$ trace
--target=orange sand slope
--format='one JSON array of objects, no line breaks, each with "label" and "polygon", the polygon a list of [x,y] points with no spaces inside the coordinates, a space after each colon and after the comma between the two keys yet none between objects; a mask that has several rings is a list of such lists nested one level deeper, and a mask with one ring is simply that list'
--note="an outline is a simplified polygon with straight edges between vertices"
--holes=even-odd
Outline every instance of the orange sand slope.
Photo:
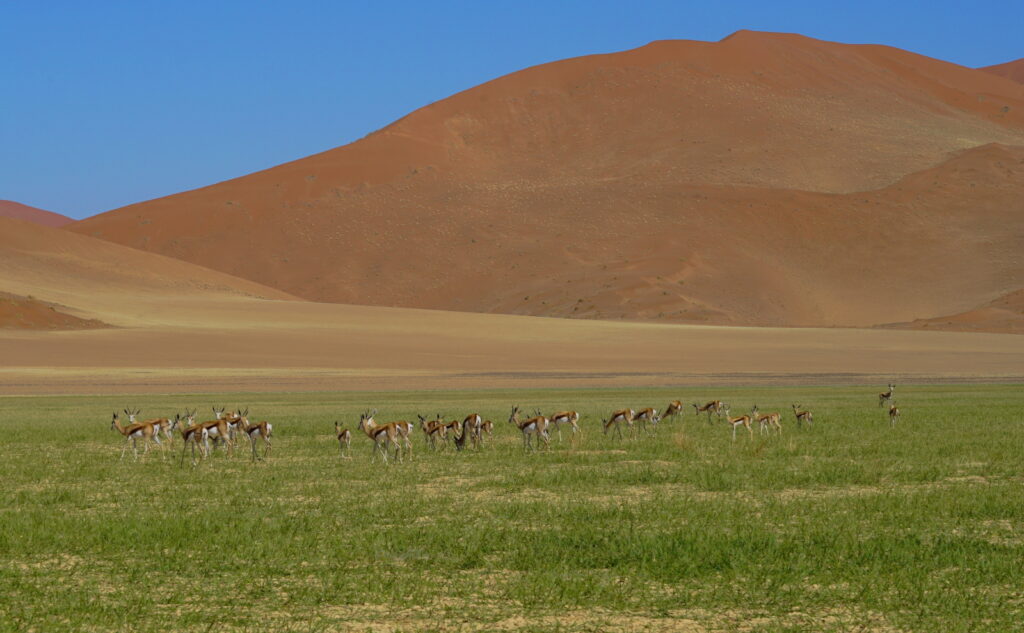
[{"label": "orange sand slope", "polygon": [[9,217],[29,221],[46,226],[59,227],[74,222],[71,218],[52,212],[40,209],[9,200],[0,200],[0,217]]},{"label": "orange sand slope", "polygon": [[260,390],[306,390],[643,385],[671,385],[714,382],[880,382],[891,379],[1011,380],[1024,375],[1024,336],[850,329],[735,328],[561,319],[315,303],[289,299],[288,295],[183,262],[70,233],[14,220],[0,220],[0,288],[61,305],[64,312],[117,326],[106,329],[52,332],[0,330],[0,393],[95,393]]},{"label": "orange sand slope", "polygon": [[[55,333],[0,331],[4,360],[0,375],[0,393],[86,393],[465,388],[773,383],[817,384],[872,383],[948,380],[1024,381],[1024,337],[1011,335],[847,329],[741,328],[606,322],[247,299],[228,301],[193,301],[181,306],[170,321],[130,328]],[[697,397],[690,389],[678,397]]]},{"label": "orange sand slope", "polygon": [[1024,288],[998,298],[984,306],[958,314],[928,319],[920,319],[907,324],[896,324],[892,327],[909,327],[920,329],[972,332],[999,332],[1017,334],[1024,334]]},{"label": "orange sand slope", "polygon": [[64,313],[56,306],[38,300],[30,296],[26,297],[0,292],[0,329],[50,330],[69,329],[89,329],[107,326],[103,323],[93,319],[83,319]]},{"label": "orange sand slope", "polygon": [[20,220],[0,217],[0,291],[58,305],[62,311],[80,318],[94,318],[113,325],[132,326],[139,322],[158,322],[179,309],[179,302],[193,300],[235,299],[254,297],[289,299],[287,294],[175,259],[148,253],[116,244]]},{"label": "orange sand slope", "polygon": [[1002,64],[985,67],[980,69],[981,70],[1007,78],[1020,83],[1024,83],[1024,58]]},{"label": "orange sand slope", "polygon": [[[1024,86],[1000,76],[881,46],[840,45],[793,35],[740,32],[720,42],[665,41],[626,52],[567,60],[522,70],[428,106],[355,143],[234,180],[113,211],[75,224],[71,230],[198,263],[309,299],[358,304],[601,319],[776,326],[860,326],[904,322],[973,310],[1021,287],[1024,226]],[[245,257],[211,257],[224,243],[241,244]]]}]

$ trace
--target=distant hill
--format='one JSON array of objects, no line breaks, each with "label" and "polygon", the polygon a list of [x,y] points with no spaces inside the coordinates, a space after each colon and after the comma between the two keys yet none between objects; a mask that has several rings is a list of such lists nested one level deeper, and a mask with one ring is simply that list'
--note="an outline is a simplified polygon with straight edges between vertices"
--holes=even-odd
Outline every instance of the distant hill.
[{"label": "distant hill", "polygon": [[998,65],[996,65],[980,68],[981,70],[1010,79],[1020,83],[1024,83],[1024,58]]},{"label": "distant hill", "polygon": [[564,60],[516,72],[429,105],[352,144],[215,185],[110,211],[70,226],[71,231],[186,260],[316,301],[569,317],[745,325],[863,326],[903,322],[972,310],[1020,287],[1024,262],[1024,86],[978,71],[885,46],[836,44],[794,35],[741,31],[719,42],[663,41],[620,53]]},{"label": "distant hill", "polygon": [[[0,217],[0,328],[41,329],[77,329],[99,327],[106,323],[114,325],[131,325],[138,310],[146,310],[143,299],[159,299],[161,311],[178,310],[188,314],[188,301],[230,301],[241,298],[293,299],[283,292],[165,256],[143,252],[117,244],[22,220]],[[160,320],[161,312],[147,316],[149,321]]]},{"label": "distant hill", "polygon": [[75,221],[73,219],[57,213],[40,209],[9,200],[0,200],[0,217],[9,217],[29,221],[46,226],[55,227],[62,227]]}]

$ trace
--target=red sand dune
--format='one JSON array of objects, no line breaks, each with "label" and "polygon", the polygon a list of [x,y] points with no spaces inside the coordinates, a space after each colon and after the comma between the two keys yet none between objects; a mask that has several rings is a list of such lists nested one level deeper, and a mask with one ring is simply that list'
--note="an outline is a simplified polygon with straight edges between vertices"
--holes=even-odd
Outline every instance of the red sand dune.
[{"label": "red sand dune", "polygon": [[35,330],[40,329],[47,330],[90,329],[106,327],[101,321],[92,319],[82,319],[62,312],[58,307],[31,297],[20,296],[0,292],[0,329],[20,329]]},{"label": "red sand dune", "polygon": [[[883,46],[840,45],[794,35],[739,32],[720,42],[664,41],[626,52],[565,60],[513,73],[428,106],[352,144],[216,185],[118,209],[75,224],[70,230],[183,259],[318,301],[536,315],[731,324],[841,326],[902,322],[971,310],[1019,287],[1024,275],[1024,87],[997,76]],[[237,246],[236,256],[223,257],[223,245]]]},{"label": "red sand dune", "polygon": [[0,217],[7,217],[34,222],[38,224],[53,227],[60,227],[75,222],[70,218],[57,213],[40,209],[9,200],[0,200]]},{"label": "red sand dune", "polygon": [[978,308],[953,315],[918,320],[904,324],[894,324],[894,327],[905,327],[920,329],[971,332],[995,332],[1013,334],[1024,334],[1024,288],[1007,294]]},{"label": "red sand dune", "polygon": [[985,67],[978,69],[980,70],[1004,77],[1020,83],[1024,83],[1024,58],[1002,64]]},{"label": "red sand dune", "polygon": [[172,258],[144,252],[113,243],[25,221],[0,217],[0,327],[51,329],[54,325],[95,327],[77,322],[96,319],[113,325],[133,325],[142,318],[148,323],[166,321],[165,312],[172,310],[188,310],[183,300],[231,300],[241,298],[294,299],[285,293]]}]

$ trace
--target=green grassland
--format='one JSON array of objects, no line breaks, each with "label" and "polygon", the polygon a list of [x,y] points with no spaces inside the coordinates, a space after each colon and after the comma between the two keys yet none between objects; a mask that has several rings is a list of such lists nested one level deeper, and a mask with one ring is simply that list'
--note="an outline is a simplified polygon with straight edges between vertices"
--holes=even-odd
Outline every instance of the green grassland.
[{"label": "green grassland", "polygon": [[[781,388],[281,394],[0,398],[0,630],[36,631],[706,631],[1024,631],[1024,391],[1018,386],[898,386],[902,420],[892,429],[873,388]],[[251,464],[245,445],[231,458],[219,452],[196,467],[179,467],[180,437],[173,452],[119,461],[123,438],[109,429],[111,410],[135,405],[151,417],[198,406],[201,416],[214,404],[251,407],[250,418],[274,423],[274,450],[265,462]],[[495,422],[495,438],[480,451],[430,451],[417,431],[413,458],[402,464],[371,463],[371,442],[356,431],[350,460],[340,459],[332,421],[354,427],[361,410],[378,407],[378,421],[478,411]],[[692,414],[663,422],[656,435],[618,442],[601,434],[600,416],[617,407],[657,406],[677,397],[689,402],[717,397],[732,403],[734,416],[753,405],[783,413],[783,435],[732,439],[726,426]],[[505,422],[512,403],[530,410],[578,409],[586,437],[577,448],[554,438],[550,450],[525,455],[518,432]],[[814,428],[797,429],[789,405],[797,401],[814,411]]]}]

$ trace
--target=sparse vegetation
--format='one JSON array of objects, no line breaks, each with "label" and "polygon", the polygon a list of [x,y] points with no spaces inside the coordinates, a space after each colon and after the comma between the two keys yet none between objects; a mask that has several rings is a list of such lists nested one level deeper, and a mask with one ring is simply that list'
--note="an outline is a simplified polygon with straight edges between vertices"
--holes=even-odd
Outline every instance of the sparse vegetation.
[{"label": "sparse vegetation", "polygon": [[[275,631],[375,630],[672,631],[1015,631],[1024,619],[1024,514],[1023,397],[1019,386],[919,387],[900,384],[898,401],[903,415],[893,429],[873,387],[363,393],[102,397],[0,397],[0,431],[4,440],[0,472],[0,630]],[[220,451],[196,468],[178,468],[177,454],[118,461],[122,438],[109,430],[111,411],[132,404],[155,416],[212,403],[245,405],[274,424],[275,449],[265,462],[252,465],[244,449],[230,459]],[[351,429],[367,406],[377,406],[382,421],[443,412],[451,419],[474,410],[496,421],[494,438],[482,451],[429,451],[418,434],[412,462],[389,466],[370,463],[371,441],[356,433],[350,460],[340,458],[334,419]],[[702,402],[710,397],[783,415],[783,434],[731,440],[728,426],[689,414],[659,424],[658,434],[620,442],[600,434],[600,417],[621,406],[665,406],[671,398]],[[512,403],[545,409],[577,408],[585,435],[579,450],[554,440],[550,451],[524,455],[520,433],[504,422]],[[815,426],[797,430],[788,406],[797,401],[815,410]]]}]

